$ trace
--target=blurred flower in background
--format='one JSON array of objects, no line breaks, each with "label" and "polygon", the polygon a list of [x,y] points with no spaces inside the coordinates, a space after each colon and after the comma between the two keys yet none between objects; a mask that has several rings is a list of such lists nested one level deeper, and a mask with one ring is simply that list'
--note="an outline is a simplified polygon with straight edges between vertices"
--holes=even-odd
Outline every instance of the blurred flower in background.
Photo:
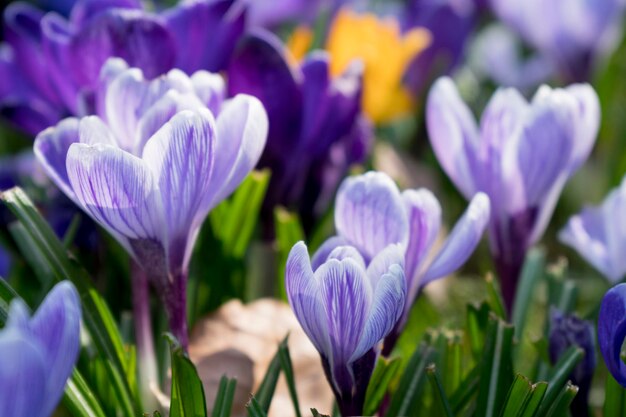
[{"label": "blurred flower in background", "polygon": [[602,301],[598,318],[598,337],[599,347],[607,367],[614,379],[621,385],[626,388],[626,366],[622,359],[622,347],[626,337],[626,284],[621,283],[610,289],[605,295]]},{"label": "blurred flower in background", "polygon": [[552,89],[542,85],[530,103],[515,89],[498,89],[481,115],[480,129],[472,113],[462,100],[453,81],[448,78],[441,78],[435,83],[428,97],[427,110],[427,124],[431,145],[443,169],[467,200],[480,190],[490,197],[492,207],[489,231],[491,250],[507,309],[511,310],[517,284],[527,250],[540,239],[551,217],[562,189],[567,181],[587,159],[595,142],[600,120],[599,100],[593,88],[588,85],[572,85],[565,89]]},{"label": "blurred flower in background", "polygon": [[81,0],[74,6],[68,20],[55,13],[46,13],[25,3],[13,3],[5,10],[5,42],[0,48],[0,75],[5,81],[0,88],[0,110],[5,118],[26,132],[33,135],[54,124],[65,116],[89,114],[93,112],[92,94],[98,82],[101,67],[109,57],[122,57],[129,65],[142,69],[148,78],[153,78],[175,67],[191,72],[201,69],[218,72],[224,68],[237,40],[244,28],[244,9],[232,0],[200,0],[183,3],[158,15],[145,11],[139,0]]},{"label": "blurred flower in background", "polygon": [[626,178],[619,187],[611,192],[599,206],[584,208],[581,213],[572,217],[560,233],[559,238],[562,242],[572,247],[585,259],[613,283],[620,281],[626,274]]},{"label": "blurred flower in background", "polygon": [[264,219],[271,224],[274,207],[278,204],[297,209],[306,230],[310,231],[313,224],[326,210],[341,179],[346,173],[350,165],[364,161],[368,153],[373,135],[369,121],[364,118],[361,111],[362,65],[356,61],[346,68],[344,72],[334,77],[331,71],[333,57],[317,51],[307,55],[301,64],[296,64],[284,45],[276,36],[268,32],[257,30],[244,37],[234,55],[229,71],[228,88],[229,94],[246,93],[259,98],[267,110],[270,123],[268,142],[259,166],[272,168],[272,177],[264,205]]},{"label": "blurred flower in background", "polygon": [[524,41],[553,62],[562,78],[568,82],[579,82],[589,80],[597,60],[612,51],[621,36],[621,24],[626,3],[622,0],[553,0],[548,2],[541,0],[491,0],[492,9],[499,18],[522,37]]},{"label": "blurred flower in background", "polygon": [[32,318],[25,303],[19,299],[12,301],[9,311],[6,325],[0,332],[0,409],[0,415],[15,417],[50,417],[53,413],[62,397],[67,380],[71,374],[79,354],[81,310],[79,296],[71,282],[65,281],[56,285],[45,298]]}]

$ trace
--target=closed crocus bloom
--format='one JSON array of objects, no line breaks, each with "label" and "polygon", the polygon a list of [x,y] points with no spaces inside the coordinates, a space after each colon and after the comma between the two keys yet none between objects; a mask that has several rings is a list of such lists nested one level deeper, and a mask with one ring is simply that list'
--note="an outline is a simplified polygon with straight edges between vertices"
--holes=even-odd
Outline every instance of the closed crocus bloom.
[{"label": "closed crocus bloom", "polygon": [[624,256],[626,252],[626,180],[622,180],[620,187],[612,191],[605,199],[600,206],[586,208],[579,214],[572,217],[559,235],[560,240],[573,248],[608,279],[615,284],[626,276],[626,260]]},{"label": "closed crocus bloom", "polygon": [[373,136],[369,121],[362,116],[361,108],[362,66],[356,63],[339,76],[333,77],[329,69],[333,59],[321,51],[312,52],[298,66],[279,39],[269,32],[256,30],[243,38],[234,56],[229,70],[228,89],[230,94],[245,93],[258,97],[267,109],[270,127],[267,146],[260,163],[260,167],[269,167],[273,173],[264,204],[263,212],[265,220],[273,218],[273,208],[278,204],[297,209],[307,231],[325,211],[339,183],[351,164],[362,162],[367,156]]},{"label": "closed crocus bloom", "polygon": [[580,388],[570,407],[571,412],[573,417],[589,417],[589,393],[594,372],[596,367],[595,332],[593,323],[579,318],[573,314],[564,314],[557,309],[553,308],[550,313],[549,340],[549,351],[551,363],[555,364],[570,346],[576,346],[584,351],[584,358],[574,369],[569,377],[572,383]]},{"label": "closed crocus bloom", "polygon": [[626,388],[626,366],[623,361],[621,355],[623,343],[626,337],[626,284],[619,284],[608,291],[605,295],[602,301],[598,318],[598,340],[601,353],[608,369],[611,374],[619,384]]},{"label": "closed crocus bloom", "polygon": [[441,207],[434,195],[428,189],[407,190],[400,192],[394,182],[386,174],[379,172],[369,172],[362,175],[347,178],[341,185],[336,198],[335,217],[336,236],[331,238],[320,247],[316,257],[324,257],[338,246],[347,245],[355,247],[366,261],[372,260],[389,245],[396,244],[400,245],[404,259],[407,294],[407,300],[400,319],[385,341],[384,354],[390,353],[407,320],[411,308],[420,291],[429,283],[452,273],[465,263],[479,242],[489,219],[489,199],[482,193],[477,194],[442,246],[438,253],[433,253],[433,246],[441,228]]},{"label": "closed crocus bloom", "polygon": [[609,52],[619,41],[619,29],[625,4],[622,0],[556,0],[548,2],[541,0],[491,0],[492,8],[499,18],[518,33],[524,40],[550,59],[568,81],[577,82],[589,80],[596,58]]},{"label": "closed crocus bloom", "polygon": [[402,35],[398,22],[392,18],[382,19],[373,14],[358,14],[348,9],[342,9],[334,19],[325,46],[331,57],[331,73],[335,75],[342,73],[355,60],[363,61],[364,69],[363,109],[375,124],[381,124],[389,122],[396,118],[409,114],[413,108],[413,99],[402,83],[407,67],[416,56],[430,44],[430,35],[427,30],[415,28]]},{"label": "closed crocus bloom", "polygon": [[549,221],[564,185],[586,160],[595,142],[599,123],[600,113],[597,95],[590,85],[573,85],[563,89],[554,89],[544,86],[538,90],[531,102],[527,102],[515,89],[500,89],[493,95],[482,116],[479,128],[469,109],[461,99],[453,82],[448,78],[440,78],[429,92],[427,107],[427,125],[431,144],[442,167],[462,194],[469,199],[480,190],[490,197],[492,209],[489,228],[491,251],[500,280],[506,307],[511,309],[518,280],[527,250],[540,239]]},{"label": "closed crocus bloom", "polygon": [[[93,113],[91,95],[97,86],[102,65],[111,57],[121,57],[132,66],[141,69],[148,78],[154,78],[176,67],[188,73],[201,69],[216,71],[224,69],[236,41],[243,32],[243,8],[233,4],[234,0],[201,0],[184,2],[160,15],[145,11],[140,0],[80,0],[73,6],[69,19],[52,12],[46,14],[27,3],[14,3],[7,8],[4,15],[6,42],[0,46],[0,74],[5,81],[0,88],[0,110],[5,117],[27,133],[35,134],[68,116],[77,116]],[[212,43],[212,48],[205,48],[208,42]]]},{"label": "closed crocus bloom", "polygon": [[212,112],[207,105],[223,92],[211,74],[202,72],[189,77],[175,70],[162,77],[150,81],[144,80],[138,69],[125,69],[115,76],[104,69],[106,98],[97,101],[103,103],[103,118],[91,116],[80,119],[67,119],[41,133],[35,141],[35,152],[48,174],[70,198],[117,239],[144,270],[162,298],[169,313],[171,329],[185,346],[187,341],[185,296],[187,268],[198,230],[209,211],[236,188],[257,163],[266,141],[268,126],[267,116],[261,103],[254,96],[238,95]]},{"label": "closed crocus bloom", "polygon": [[299,242],[292,249],[287,260],[285,282],[289,302],[300,324],[320,354],[325,373],[336,397],[342,416],[362,415],[365,394],[380,348],[380,342],[393,328],[402,313],[406,294],[406,285],[404,277],[402,249],[397,245],[390,245],[369,261],[365,260],[356,248],[349,246],[338,246],[328,253],[317,253],[311,262],[305,243]]},{"label": "closed crocus bloom", "polygon": [[78,356],[80,345],[80,329],[81,311],[79,297],[73,285],[68,282],[62,282],[53,288],[34,315],[30,318],[26,305],[20,300],[12,301],[6,325],[0,332],[0,415],[9,417],[50,417],[53,413],[62,397],[67,380],[71,374]]}]

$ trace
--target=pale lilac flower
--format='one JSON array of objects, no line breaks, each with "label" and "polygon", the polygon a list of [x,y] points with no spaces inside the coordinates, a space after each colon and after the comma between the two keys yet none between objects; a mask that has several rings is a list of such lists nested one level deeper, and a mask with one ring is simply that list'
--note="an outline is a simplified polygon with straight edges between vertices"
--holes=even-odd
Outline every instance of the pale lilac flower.
[{"label": "pale lilac flower", "polygon": [[190,77],[177,70],[150,81],[144,79],[139,69],[128,69],[119,61],[112,61],[103,70],[103,98],[97,98],[101,116],[67,119],[41,133],[35,141],[35,153],[51,178],[70,198],[117,239],[145,271],[162,298],[169,312],[171,328],[182,343],[186,344],[185,290],[188,264],[199,228],[210,210],[233,191],[256,165],[265,145],[268,127],[267,116],[261,103],[251,96],[239,95],[219,105],[223,96],[223,83],[217,75],[199,71]]},{"label": "pale lilac flower", "polygon": [[462,100],[453,82],[448,78],[441,78],[434,85],[429,95],[427,106],[427,125],[431,144],[442,167],[459,190],[468,199],[481,190],[490,197],[492,209],[489,230],[491,248],[507,308],[511,308],[520,272],[527,250],[540,239],[549,221],[564,185],[586,160],[595,142],[599,124],[600,114],[598,97],[590,85],[572,85],[565,89],[554,89],[544,86],[538,90],[531,102],[526,101],[515,89],[500,89],[494,94],[482,116],[479,128],[472,113]]},{"label": "pale lilac flower", "polygon": [[348,245],[335,247],[330,253],[317,253],[311,262],[305,243],[299,242],[292,249],[287,260],[285,281],[289,302],[300,324],[320,354],[326,375],[335,395],[342,416],[362,415],[366,391],[380,348],[380,343],[394,327],[403,310],[406,294],[403,253],[399,245],[390,245],[372,259],[365,260],[356,248]]},{"label": "pale lilac flower", "polygon": [[573,248],[585,259],[612,282],[616,283],[625,277],[626,272],[626,180],[624,178],[620,187],[612,191],[599,206],[584,208],[581,213],[572,217],[558,235],[560,240]]},{"label": "pale lilac flower", "polygon": [[0,415],[14,417],[50,417],[53,413],[62,397],[67,380],[71,374],[78,356],[80,345],[80,332],[81,310],[79,297],[73,285],[68,282],[62,282],[54,287],[33,316],[29,316],[28,307],[20,300],[12,301],[5,328],[0,331]]},{"label": "pale lilac flower", "polygon": [[371,261],[390,244],[400,244],[404,259],[407,294],[407,300],[400,319],[385,342],[384,353],[389,354],[405,324],[414,301],[422,289],[429,283],[452,273],[465,263],[479,242],[489,219],[490,205],[486,195],[478,193],[437,253],[433,253],[433,247],[441,229],[441,207],[434,195],[428,189],[407,190],[400,192],[394,182],[386,174],[379,172],[369,172],[362,175],[347,178],[341,185],[336,199],[335,220],[336,236],[329,239],[321,246],[313,260],[314,268],[338,246],[349,245],[357,249],[366,262]]}]

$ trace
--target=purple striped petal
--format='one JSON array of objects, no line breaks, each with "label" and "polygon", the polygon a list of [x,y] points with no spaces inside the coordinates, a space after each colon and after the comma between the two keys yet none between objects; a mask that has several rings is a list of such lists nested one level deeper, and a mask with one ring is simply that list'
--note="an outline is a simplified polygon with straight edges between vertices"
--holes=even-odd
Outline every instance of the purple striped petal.
[{"label": "purple striped petal", "polygon": [[214,118],[207,109],[200,109],[196,112],[188,111],[180,112],[161,128],[148,142],[143,151],[143,159],[156,180],[161,197],[167,229],[167,238],[170,243],[169,252],[170,266],[186,265],[189,259],[196,230],[209,212],[202,202],[211,191],[210,186],[216,158],[215,154],[216,130]]},{"label": "purple striped petal", "polygon": [[72,8],[70,18],[72,24],[76,27],[81,27],[87,24],[91,19],[108,10],[114,8],[139,9],[140,11],[143,7],[140,0],[78,0]]},{"label": "purple striped petal", "polygon": [[334,259],[340,261],[346,259],[350,259],[357,263],[358,266],[364,270],[366,269],[365,261],[357,249],[351,246],[338,246],[328,255],[327,260]]},{"label": "purple striped petal", "polygon": [[348,245],[348,242],[342,237],[338,236],[334,236],[327,239],[317,250],[314,254],[311,261],[312,268],[315,272],[328,258],[331,252],[340,246]]},{"label": "purple striped petal", "polygon": [[44,355],[47,369],[46,388],[42,416],[48,416],[53,412],[61,398],[68,378],[71,374],[78,356],[80,345],[80,329],[81,313],[79,297],[73,285],[66,281],[56,285],[46,297],[31,320],[30,326],[33,334],[44,348]]},{"label": "purple striped petal", "polygon": [[314,272],[319,285],[320,301],[324,309],[325,318],[330,344],[331,351],[329,357],[330,362],[336,366],[349,363],[351,361],[363,334],[371,304],[373,295],[373,291],[367,279],[365,270],[352,259],[348,258],[341,261],[330,259]]},{"label": "purple striped petal", "polygon": [[409,219],[409,239],[405,253],[405,272],[409,294],[413,294],[416,290],[415,286],[419,284],[419,279],[418,274],[422,273],[422,266],[438,235],[441,225],[441,207],[435,196],[428,189],[420,189],[418,190],[405,190],[402,194],[402,196]]},{"label": "purple striped petal", "polygon": [[378,172],[369,172],[363,175],[347,178],[342,184],[337,194],[335,214],[335,226],[338,234],[360,250],[368,261],[390,244],[399,243],[406,243],[408,236],[408,221],[399,190],[393,181],[385,174]]},{"label": "purple striped petal", "polygon": [[377,254],[371,261],[367,267],[367,275],[372,288],[376,288],[381,277],[389,272],[392,265],[399,265],[404,271],[405,267],[405,259],[404,248],[399,244],[391,244]]},{"label": "purple striped petal", "polygon": [[226,96],[226,85],[224,79],[221,75],[212,73],[205,71],[196,71],[191,77],[194,90],[199,99],[209,108],[214,115],[219,113],[223,102]]},{"label": "purple striped petal", "polygon": [[442,248],[427,270],[419,283],[419,287],[421,288],[436,279],[449,275],[465,263],[478,244],[490,219],[490,202],[488,196],[482,193],[477,193],[472,200],[464,214],[454,227],[452,231],[444,243]]},{"label": "purple striped petal", "polygon": [[62,121],[55,127],[48,128],[39,134],[36,138],[34,144],[34,152],[38,160],[43,167],[47,174],[62,191],[71,199],[75,201],[76,197],[69,181],[66,165],[66,157],[71,144],[79,142],[79,120],[75,118],[70,118]]},{"label": "purple striped petal", "polygon": [[202,69],[214,72],[223,70],[227,65],[238,40],[244,31],[245,23],[245,9],[241,3],[233,0],[217,0],[213,1],[199,0],[192,0],[181,3],[163,14],[163,18],[175,39],[177,55],[176,62],[176,67],[188,73]]},{"label": "purple striped petal", "polygon": [[209,206],[212,207],[231,194],[258,163],[266,143],[269,128],[267,114],[261,102],[254,97],[246,95],[237,95],[226,103],[217,119],[217,138],[216,151],[220,156],[215,165],[215,172],[212,184],[216,192]]},{"label": "purple striped petal", "polygon": [[46,363],[42,347],[24,333],[16,329],[6,329],[0,332],[0,386],[0,415],[15,417],[46,417],[50,414],[43,414],[45,398],[46,380]]},{"label": "purple striped petal", "polygon": [[80,204],[87,213],[116,237],[119,242],[131,253],[135,253],[131,250],[128,240],[145,239],[165,242],[165,233],[161,202],[157,192],[158,184],[149,166],[140,159],[114,146],[99,144],[94,145],[72,144],[69,149],[67,157],[67,170],[70,183]]},{"label": "purple striped petal", "polygon": [[479,139],[479,135],[475,120],[469,109],[460,97],[455,85],[452,80],[446,77],[439,78],[431,89],[427,100],[426,117],[428,132],[431,144],[439,162],[445,171],[464,196],[469,199],[477,190],[476,180],[474,170],[476,156],[475,152]]},{"label": "purple striped petal", "polygon": [[377,284],[374,290],[373,299],[362,336],[357,347],[349,361],[353,361],[359,358],[382,341],[389,333],[393,329],[401,315],[405,306],[406,292],[407,291],[404,273],[402,266],[397,264],[391,264],[386,273],[377,280]]},{"label": "purple striped petal", "polygon": [[330,352],[330,344],[324,309],[320,299],[320,293],[319,285],[312,270],[306,245],[302,242],[298,242],[291,250],[286,265],[285,284],[289,302],[295,315],[303,329],[318,351],[329,358]]},{"label": "purple striped petal", "polygon": [[626,337],[626,284],[619,284],[608,291],[603,298],[599,313],[598,322],[598,335],[599,347],[607,367],[610,373],[621,386],[626,387],[626,366],[621,358],[621,352],[623,343]]}]

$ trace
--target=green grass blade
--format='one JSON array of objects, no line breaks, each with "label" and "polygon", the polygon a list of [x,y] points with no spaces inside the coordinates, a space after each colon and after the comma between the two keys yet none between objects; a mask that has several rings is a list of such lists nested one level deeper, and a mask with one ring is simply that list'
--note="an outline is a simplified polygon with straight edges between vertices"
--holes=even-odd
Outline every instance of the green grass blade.
[{"label": "green grass blade", "polygon": [[532,300],[532,297],[537,286],[543,277],[546,265],[545,255],[545,251],[538,249],[532,249],[527,256],[517,288],[512,315],[512,322],[515,328],[515,338],[520,341],[525,327],[528,314],[527,313]]},{"label": "green grass blade", "polygon": [[195,366],[184,353],[182,349],[173,336],[167,335],[170,345],[171,364],[172,374],[171,392],[170,417],[206,417],[206,400],[202,382],[199,377]]},{"label": "green grass blade", "polygon": [[449,403],[449,401],[437,372],[434,364],[430,364],[426,369],[426,372],[430,382],[434,394],[435,400],[435,404],[437,404],[438,415],[445,417],[454,417],[454,414]]},{"label": "green grass blade", "polygon": [[367,389],[365,398],[364,415],[374,415],[378,409],[389,389],[389,385],[395,377],[400,368],[402,362],[399,357],[390,360],[381,356],[377,362]]},{"label": "green grass blade", "polygon": [[551,376],[548,382],[548,386],[545,397],[537,414],[537,417],[546,417],[554,403],[566,384],[570,375],[577,364],[581,361],[584,356],[584,351],[576,346],[572,346],[564,353],[552,369]]},{"label": "green grass blade", "polygon": [[246,406],[247,413],[249,417],[267,417],[267,412],[263,409],[254,396],[252,396]]},{"label": "green grass blade", "polygon": [[[280,354],[278,350],[269,365],[268,369],[256,393],[253,398],[255,403],[259,405],[264,412],[268,413],[271,403],[280,374],[281,368]],[[281,345],[286,345],[287,341],[287,336],[281,343]]]},{"label": "green grass blade", "polygon": [[221,378],[211,417],[230,417],[233,403],[237,380],[233,378],[229,378],[225,375]]},{"label": "green grass blade", "polygon": [[296,417],[301,417],[300,407],[297,392],[295,386],[295,380],[292,363],[286,338],[279,346],[279,351],[278,349],[280,363],[287,382],[288,388],[293,404]]},{"label": "green grass blade", "polygon": [[80,373],[75,369],[72,375],[67,382],[63,399],[63,403],[73,417],[107,417],[100,405],[96,397]]},{"label": "green grass blade", "polygon": [[605,398],[603,406],[603,416],[621,416],[626,415],[626,391],[613,377],[610,373],[607,372],[605,388]]}]

